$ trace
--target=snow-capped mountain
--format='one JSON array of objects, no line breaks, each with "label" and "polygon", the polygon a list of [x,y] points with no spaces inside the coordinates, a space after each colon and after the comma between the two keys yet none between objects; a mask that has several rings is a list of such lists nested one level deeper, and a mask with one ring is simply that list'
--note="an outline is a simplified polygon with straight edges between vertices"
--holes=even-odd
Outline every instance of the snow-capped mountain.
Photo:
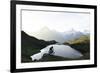
[{"label": "snow-capped mountain", "polygon": [[77,31],[73,29],[69,30],[71,31],[67,31],[63,33],[64,36],[67,41],[70,40],[76,39],[83,35],[85,35],[85,33],[78,31]]},{"label": "snow-capped mountain", "polygon": [[75,29],[71,29],[70,31],[63,32],[59,32],[55,30],[51,30],[47,27],[44,27],[38,31],[34,33],[32,33],[32,36],[37,37],[35,38],[46,40],[47,41],[54,40],[58,42],[63,43],[69,40],[72,40],[78,38],[83,35],[87,35],[87,33],[74,30]]}]

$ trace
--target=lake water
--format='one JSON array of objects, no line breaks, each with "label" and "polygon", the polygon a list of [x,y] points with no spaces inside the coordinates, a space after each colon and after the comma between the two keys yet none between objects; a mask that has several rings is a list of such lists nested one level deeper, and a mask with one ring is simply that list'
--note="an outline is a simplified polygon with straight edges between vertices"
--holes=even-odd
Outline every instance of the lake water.
[{"label": "lake water", "polygon": [[[50,45],[42,49],[42,50],[40,50],[40,52],[31,56],[31,58],[35,58],[33,59],[34,60],[34,59],[38,59],[38,60],[42,58],[43,54],[48,54],[51,47],[53,47],[53,51],[54,51],[53,55],[57,56],[64,57],[64,58],[71,58],[71,59],[76,59],[76,58],[79,58],[82,57],[83,55],[79,52],[73,48],[71,48],[70,46],[67,45],[57,45],[57,44]],[[40,53],[41,53],[41,54]],[[40,54],[40,55],[39,54]]]}]

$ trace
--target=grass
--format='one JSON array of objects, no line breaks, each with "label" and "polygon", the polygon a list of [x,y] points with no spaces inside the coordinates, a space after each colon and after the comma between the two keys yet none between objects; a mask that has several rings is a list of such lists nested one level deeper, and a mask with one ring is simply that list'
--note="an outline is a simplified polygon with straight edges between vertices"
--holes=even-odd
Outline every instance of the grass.
[{"label": "grass", "polygon": [[83,54],[83,57],[80,59],[90,59],[90,36],[89,35],[87,36],[81,36],[80,38],[63,43],[65,44],[69,43],[71,47],[75,49]]},{"label": "grass", "polygon": [[23,59],[20,61],[25,62],[32,62],[31,58],[29,57],[36,53],[40,51],[41,50],[36,48],[32,48],[32,47],[27,45],[23,45],[22,47],[22,51],[21,49],[22,53],[21,53],[22,57],[21,59]]}]

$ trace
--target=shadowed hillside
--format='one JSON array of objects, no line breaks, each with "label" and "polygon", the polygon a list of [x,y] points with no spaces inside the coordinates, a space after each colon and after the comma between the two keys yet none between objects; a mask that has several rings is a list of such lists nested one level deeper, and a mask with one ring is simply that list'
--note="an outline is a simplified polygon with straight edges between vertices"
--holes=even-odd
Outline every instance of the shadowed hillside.
[{"label": "shadowed hillside", "polygon": [[53,44],[57,43],[57,42],[53,40],[54,41],[48,41],[40,40],[34,37],[28,35],[23,31],[21,31],[21,58],[22,56],[21,61],[24,62],[30,62],[31,60],[30,56],[40,51],[40,49],[41,49],[51,44]]}]

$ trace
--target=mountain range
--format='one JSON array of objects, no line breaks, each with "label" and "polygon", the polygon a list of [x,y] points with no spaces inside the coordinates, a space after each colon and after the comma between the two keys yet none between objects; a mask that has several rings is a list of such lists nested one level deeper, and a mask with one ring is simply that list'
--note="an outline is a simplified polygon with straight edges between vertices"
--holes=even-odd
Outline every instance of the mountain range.
[{"label": "mountain range", "polygon": [[31,34],[31,36],[33,36],[39,39],[42,39],[47,41],[54,40],[60,43],[63,43],[70,40],[76,39],[83,35],[89,35],[89,32],[83,32],[72,29],[68,31],[63,32],[59,32],[55,30],[52,30],[47,27],[43,27],[43,28],[36,32]]}]

